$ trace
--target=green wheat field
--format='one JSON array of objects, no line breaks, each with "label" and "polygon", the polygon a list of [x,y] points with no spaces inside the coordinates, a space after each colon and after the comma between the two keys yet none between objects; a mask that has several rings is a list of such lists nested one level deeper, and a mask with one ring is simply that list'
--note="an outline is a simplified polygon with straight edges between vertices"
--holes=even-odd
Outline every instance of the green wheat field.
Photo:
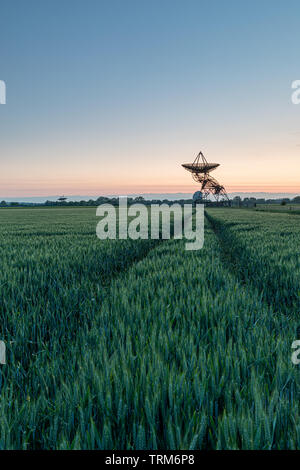
[{"label": "green wheat field", "polygon": [[96,236],[96,208],[0,209],[0,339],[6,342],[7,363],[0,366],[0,449],[300,449],[300,367],[291,362],[291,343],[298,339],[300,280],[300,218],[298,214],[240,209],[212,208],[206,211],[204,249],[197,251],[185,251],[185,240],[154,241],[148,240],[99,240]]}]

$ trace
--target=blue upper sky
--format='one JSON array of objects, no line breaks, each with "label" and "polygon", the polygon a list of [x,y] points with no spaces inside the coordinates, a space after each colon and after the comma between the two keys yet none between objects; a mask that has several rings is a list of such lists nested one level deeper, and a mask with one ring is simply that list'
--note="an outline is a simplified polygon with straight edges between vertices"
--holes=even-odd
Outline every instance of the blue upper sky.
[{"label": "blue upper sky", "polygon": [[[7,83],[7,105],[0,105],[0,147],[1,155],[0,196],[58,194],[100,194],[104,193],[193,191],[195,187],[189,174],[180,167],[181,162],[192,160],[199,150],[203,150],[208,159],[222,163],[215,175],[231,190],[299,190],[300,107],[291,103],[291,82],[300,78],[299,52],[300,32],[300,2],[272,0],[249,1],[139,0],[11,0],[0,4],[0,79]],[[283,159],[286,165],[284,170],[277,169]]]}]

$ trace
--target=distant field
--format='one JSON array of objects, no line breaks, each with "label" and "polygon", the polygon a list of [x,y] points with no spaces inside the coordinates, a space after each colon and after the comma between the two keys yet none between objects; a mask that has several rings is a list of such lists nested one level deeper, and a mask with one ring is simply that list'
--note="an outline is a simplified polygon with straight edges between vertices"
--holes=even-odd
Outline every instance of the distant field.
[{"label": "distant field", "polygon": [[185,240],[155,241],[99,241],[95,234],[96,223],[95,208],[0,209],[0,316],[0,338],[7,344],[7,365],[0,367],[0,449],[300,449],[299,368],[291,363],[291,343],[296,339],[296,330],[299,325],[300,263],[300,217],[286,214],[222,208],[207,210],[204,248],[199,251],[184,251]]},{"label": "distant field", "polygon": [[256,208],[254,209],[258,211],[279,212],[283,212],[295,214],[299,215],[300,213],[300,204],[288,204],[284,205],[278,204],[257,204]]}]

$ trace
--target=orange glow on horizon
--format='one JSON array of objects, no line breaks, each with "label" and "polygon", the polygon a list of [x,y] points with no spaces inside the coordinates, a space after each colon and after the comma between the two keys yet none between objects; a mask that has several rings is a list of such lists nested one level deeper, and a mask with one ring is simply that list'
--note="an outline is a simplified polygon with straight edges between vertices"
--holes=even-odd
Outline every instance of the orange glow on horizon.
[{"label": "orange glow on horizon", "polygon": [[[139,194],[156,193],[162,194],[165,193],[193,193],[199,189],[198,184],[184,185],[134,185],[134,184],[111,186],[98,185],[84,186],[74,185],[65,183],[61,185],[52,185],[48,191],[38,185],[30,188],[20,188],[16,189],[7,187],[4,191],[2,187],[1,197],[39,197],[56,196],[62,194],[66,196],[90,196],[113,195]],[[300,185],[296,186],[289,186],[265,185],[261,184],[259,185],[227,185],[225,186],[228,193],[240,192],[239,193],[245,192],[249,193],[254,192],[271,193],[288,193],[297,195],[300,194]]]},{"label": "orange glow on horizon", "polygon": [[[92,164],[84,164],[83,159],[75,160],[71,162],[63,161],[56,165],[49,164],[49,157],[47,165],[39,166],[15,167],[8,158],[5,163],[6,167],[0,176],[0,197],[47,197],[60,195],[85,196],[116,195],[158,193],[188,193],[192,194],[199,189],[199,184],[193,181],[192,176],[182,168],[181,163],[184,159],[180,157],[172,158],[168,156],[159,158],[137,160],[136,166],[130,160],[114,161],[110,158],[105,163],[96,161]],[[299,165],[297,155],[285,159],[290,163],[283,168],[277,164],[278,158],[271,161],[269,157],[264,161],[255,160],[246,155],[241,159],[231,160],[227,158],[223,158],[218,169],[211,174],[225,187],[227,193],[243,192],[288,193],[296,195],[300,194],[300,184],[297,176]],[[218,160],[212,156],[209,161]],[[292,166],[293,172],[289,171]]]}]

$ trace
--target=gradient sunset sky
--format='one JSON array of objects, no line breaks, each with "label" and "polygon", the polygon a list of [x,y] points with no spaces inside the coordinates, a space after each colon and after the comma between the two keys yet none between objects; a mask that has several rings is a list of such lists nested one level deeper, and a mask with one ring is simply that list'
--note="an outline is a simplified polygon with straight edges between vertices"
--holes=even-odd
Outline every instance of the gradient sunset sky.
[{"label": "gradient sunset sky", "polygon": [[192,161],[201,149],[207,159],[222,164],[213,174],[230,191],[300,192],[300,107],[291,103],[291,83],[300,78],[299,48],[300,40],[300,2],[275,0],[244,1],[142,0],[12,0],[0,3],[0,79],[7,83],[7,105],[0,105],[0,147],[1,153],[0,196],[38,196],[60,194],[81,194],[90,195],[159,192],[193,192],[198,189],[190,174],[182,169],[181,163]]}]

